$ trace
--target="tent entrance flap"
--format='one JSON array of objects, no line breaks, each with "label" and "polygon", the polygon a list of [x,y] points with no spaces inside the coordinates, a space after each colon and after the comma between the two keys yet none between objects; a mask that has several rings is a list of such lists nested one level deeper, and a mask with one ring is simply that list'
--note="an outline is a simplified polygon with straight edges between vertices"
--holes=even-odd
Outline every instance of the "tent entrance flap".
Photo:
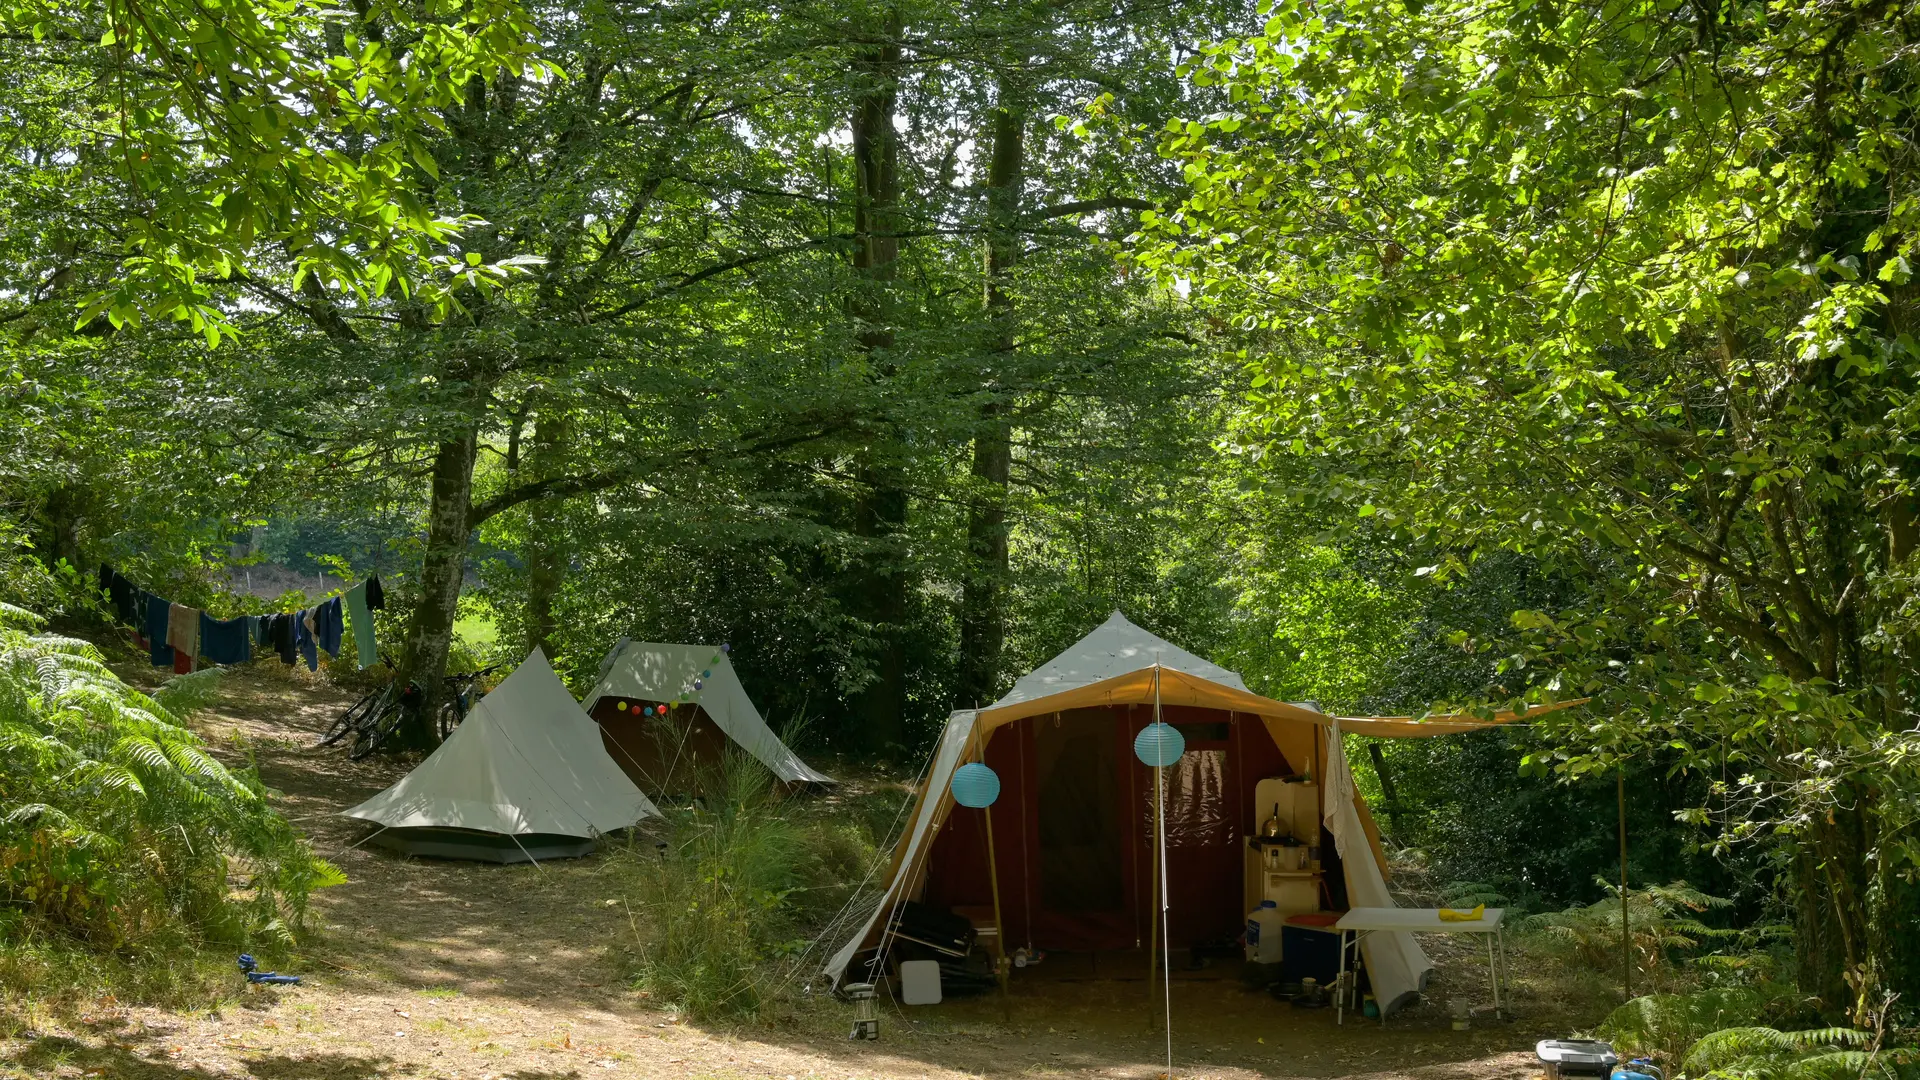
[{"label": "tent entrance flap", "polygon": [[1113,724],[1094,710],[1078,710],[1058,716],[1020,723],[1010,735],[1032,739],[1035,778],[1037,847],[1039,858],[1039,898],[1042,911],[1055,922],[1090,915],[1122,915],[1126,905],[1124,838],[1120,813],[1121,799]]}]

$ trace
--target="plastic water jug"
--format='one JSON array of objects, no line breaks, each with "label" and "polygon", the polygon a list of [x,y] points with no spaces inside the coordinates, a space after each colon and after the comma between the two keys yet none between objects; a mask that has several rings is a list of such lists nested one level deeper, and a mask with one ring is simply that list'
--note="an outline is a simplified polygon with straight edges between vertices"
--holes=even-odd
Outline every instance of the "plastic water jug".
[{"label": "plastic water jug", "polygon": [[1282,957],[1282,929],[1285,917],[1278,909],[1275,901],[1265,900],[1247,916],[1245,952],[1247,961],[1262,963],[1279,963]]}]

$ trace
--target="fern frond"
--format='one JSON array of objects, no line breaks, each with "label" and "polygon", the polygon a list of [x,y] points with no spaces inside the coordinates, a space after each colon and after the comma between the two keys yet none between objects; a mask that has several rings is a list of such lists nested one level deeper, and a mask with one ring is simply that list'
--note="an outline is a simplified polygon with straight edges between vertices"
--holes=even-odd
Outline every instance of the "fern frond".
[{"label": "fern frond", "polygon": [[164,745],[168,756],[183,774],[212,782],[233,796],[243,799],[252,799],[258,797],[222,764],[194,745],[182,743],[169,743]]},{"label": "fern frond", "polygon": [[1729,1028],[1711,1032],[1698,1040],[1686,1056],[1684,1066],[1688,1073],[1696,1075],[1711,1072],[1721,1072],[1744,1063],[1751,1069],[1757,1058],[1771,1061],[1791,1056],[1794,1048],[1786,1035],[1771,1027],[1751,1026]]},{"label": "fern frond", "polygon": [[1781,1080],[1893,1080],[1897,1072],[1885,1059],[1876,1059],[1865,1050],[1837,1050],[1806,1057],[1789,1065],[1781,1074]]},{"label": "fern frond", "polygon": [[159,744],[149,737],[142,735],[130,735],[118,741],[114,748],[115,756],[137,763],[150,771],[154,775],[163,775],[175,768]]},{"label": "fern frond", "polygon": [[71,783],[91,783],[104,790],[127,792],[143,798],[147,791],[135,775],[123,766],[95,760],[88,760],[68,773],[63,779]]},{"label": "fern frond", "polygon": [[1805,1052],[1828,1047],[1858,1047],[1868,1045],[1871,1040],[1871,1033],[1859,1029],[1843,1027],[1831,1027],[1782,1033],[1789,1045],[1797,1051]]},{"label": "fern frond", "polygon": [[204,710],[217,702],[223,673],[219,668],[206,668],[196,672],[172,676],[153,693],[154,700],[175,716],[186,717]]},{"label": "fern frond", "polygon": [[46,619],[37,613],[0,600],[0,627],[27,631],[36,630],[46,624]]},{"label": "fern frond", "polygon": [[69,657],[90,659],[97,662],[102,659],[97,647],[92,643],[83,639],[53,634],[35,634],[29,640],[31,646],[36,649]]},{"label": "fern frond", "polygon": [[0,818],[0,824],[15,826],[38,823],[45,821],[56,827],[65,827],[71,824],[72,819],[58,808],[45,803],[28,803],[14,808]]}]

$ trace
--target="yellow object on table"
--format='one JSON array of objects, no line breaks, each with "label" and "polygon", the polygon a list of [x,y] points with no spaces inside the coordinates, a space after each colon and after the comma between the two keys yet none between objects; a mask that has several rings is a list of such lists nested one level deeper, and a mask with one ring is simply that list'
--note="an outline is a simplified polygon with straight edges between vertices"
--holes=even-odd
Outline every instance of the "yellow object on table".
[{"label": "yellow object on table", "polygon": [[1468,911],[1457,911],[1444,908],[1438,909],[1437,914],[1440,921],[1447,922],[1460,922],[1481,921],[1484,916],[1485,905],[1481,904]]}]

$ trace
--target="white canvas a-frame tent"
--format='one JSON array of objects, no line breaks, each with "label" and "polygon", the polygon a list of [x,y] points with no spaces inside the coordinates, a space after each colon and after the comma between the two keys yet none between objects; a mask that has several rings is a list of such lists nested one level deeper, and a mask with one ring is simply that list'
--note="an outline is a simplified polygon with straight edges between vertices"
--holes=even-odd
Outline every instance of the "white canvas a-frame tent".
[{"label": "white canvas a-frame tent", "polygon": [[507,863],[588,854],[602,835],[660,815],[656,807],[617,766],[603,747],[599,732],[537,648],[507,678],[481,699],[445,742],[396,784],[343,814],[382,826],[371,841],[410,854]]},{"label": "white canvas a-frame tent", "polygon": [[[702,770],[716,764],[734,746],[763,764],[788,789],[836,782],[808,765],[772,731],[750,698],[725,650],[719,646],[641,642],[623,638],[604,659],[596,682],[583,704],[588,714],[601,726],[608,752],[636,784],[651,794],[685,794],[699,789]],[[648,706],[665,712],[644,713]]]},{"label": "white canvas a-frame tent", "polygon": [[[1343,908],[1396,906],[1386,884],[1387,867],[1375,825],[1352,779],[1340,736],[1420,737],[1468,731],[1513,718],[1341,718],[1252,694],[1238,675],[1166,642],[1116,613],[1082,640],[1022,679],[991,706],[951,713],[894,854],[886,886],[863,923],[826,965],[833,983],[872,981],[884,967],[895,921],[910,901],[979,918],[992,910],[981,821],[991,813],[1004,943],[1063,951],[1137,948],[1149,938],[1149,829],[1142,816],[1153,775],[1130,752],[1134,735],[1158,715],[1186,734],[1187,754],[1166,772],[1170,942],[1231,939],[1245,919],[1245,838],[1254,835],[1266,808],[1253,806],[1252,788],[1260,779],[1289,774],[1317,778],[1318,818],[1333,841],[1326,858],[1329,895]],[[1375,933],[1361,943],[1374,994],[1388,1012],[1412,1001],[1432,967],[1409,933]],[[1001,794],[990,810],[956,812],[948,784],[960,765],[983,760],[1002,778]]]}]

